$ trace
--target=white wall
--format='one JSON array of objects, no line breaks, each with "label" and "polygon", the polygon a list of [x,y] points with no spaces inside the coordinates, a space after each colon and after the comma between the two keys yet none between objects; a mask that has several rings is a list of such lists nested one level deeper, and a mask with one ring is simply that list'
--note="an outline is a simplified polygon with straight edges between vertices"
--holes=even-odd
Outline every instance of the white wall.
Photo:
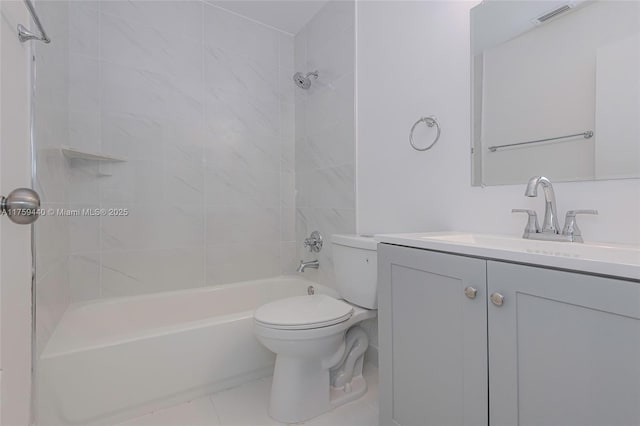
[{"label": "white wall", "polygon": [[597,178],[618,177],[640,177],[640,117],[640,39],[640,32],[634,36],[603,46],[598,50],[596,72],[596,129],[599,139],[605,143],[597,143],[595,147],[595,174]]},{"label": "white wall", "polygon": [[[358,231],[363,233],[380,232],[411,232],[445,230],[487,232],[520,235],[526,218],[509,213],[512,208],[523,207],[536,208],[542,213],[543,200],[524,198],[524,185],[473,188],[470,184],[470,73],[469,10],[476,2],[365,2],[358,2],[358,54],[357,101],[358,105],[357,198]],[[560,213],[577,208],[597,208],[601,215],[580,217],[579,222],[586,241],[640,243],[640,185],[637,179],[591,182],[559,183],[555,185]],[[431,151],[415,152],[408,144],[408,129],[419,116],[436,114],[442,126],[442,138]]]}]

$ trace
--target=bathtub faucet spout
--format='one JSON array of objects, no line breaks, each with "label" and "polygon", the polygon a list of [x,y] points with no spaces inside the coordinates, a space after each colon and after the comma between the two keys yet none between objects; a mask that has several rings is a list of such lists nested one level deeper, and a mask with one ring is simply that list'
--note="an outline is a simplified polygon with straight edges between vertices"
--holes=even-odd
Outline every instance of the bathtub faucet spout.
[{"label": "bathtub faucet spout", "polygon": [[307,262],[301,261],[300,260],[300,264],[297,270],[298,273],[305,272],[303,271],[307,268],[319,269],[319,262],[318,260],[315,260]]}]

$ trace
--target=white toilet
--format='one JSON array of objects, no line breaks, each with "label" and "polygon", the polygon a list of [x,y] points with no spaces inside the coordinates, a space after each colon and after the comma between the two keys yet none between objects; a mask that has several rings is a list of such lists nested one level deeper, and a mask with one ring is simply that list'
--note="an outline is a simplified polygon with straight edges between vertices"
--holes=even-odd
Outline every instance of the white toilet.
[{"label": "white toilet", "polygon": [[376,243],[373,238],[353,235],[332,235],[333,257],[337,288],[344,301],[321,294],[292,297],[265,304],[256,310],[254,315],[255,333],[259,341],[277,355],[270,398],[269,412],[274,419],[287,423],[302,422],[362,396],[367,388],[362,372],[364,354],[368,346],[367,334],[357,324],[362,321],[376,316],[377,302],[377,262]]}]

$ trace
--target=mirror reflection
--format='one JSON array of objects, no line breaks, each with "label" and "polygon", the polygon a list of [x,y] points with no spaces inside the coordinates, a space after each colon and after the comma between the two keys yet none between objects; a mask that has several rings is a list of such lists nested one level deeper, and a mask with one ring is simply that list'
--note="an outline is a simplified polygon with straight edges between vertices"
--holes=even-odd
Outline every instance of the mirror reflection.
[{"label": "mirror reflection", "polygon": [[522,184],[532,175],[544,175],[554,181],[590,180],[640,177],[640,1],[593,1],[575,2],[543,1],[485,1],[471,10],[472,100],[472,184],[478,185]]}]

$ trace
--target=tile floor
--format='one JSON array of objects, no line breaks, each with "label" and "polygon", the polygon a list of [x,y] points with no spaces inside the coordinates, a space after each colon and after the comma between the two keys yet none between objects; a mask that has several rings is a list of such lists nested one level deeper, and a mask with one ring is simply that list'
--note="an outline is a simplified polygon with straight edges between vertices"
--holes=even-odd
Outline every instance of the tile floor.
[{"label": "tile floor", "polygon": [[[119,426],[282,426],[283,424],[270,418],[267,413],[269,394],[271,383],[271,378],[265,378],[188,402],[151,413],[119,424]],[[365,364],[364,375],[368,384],[368,392],[358,400],[303,423],[310,426],[378,426],[378,370],[373,364]]]}]

